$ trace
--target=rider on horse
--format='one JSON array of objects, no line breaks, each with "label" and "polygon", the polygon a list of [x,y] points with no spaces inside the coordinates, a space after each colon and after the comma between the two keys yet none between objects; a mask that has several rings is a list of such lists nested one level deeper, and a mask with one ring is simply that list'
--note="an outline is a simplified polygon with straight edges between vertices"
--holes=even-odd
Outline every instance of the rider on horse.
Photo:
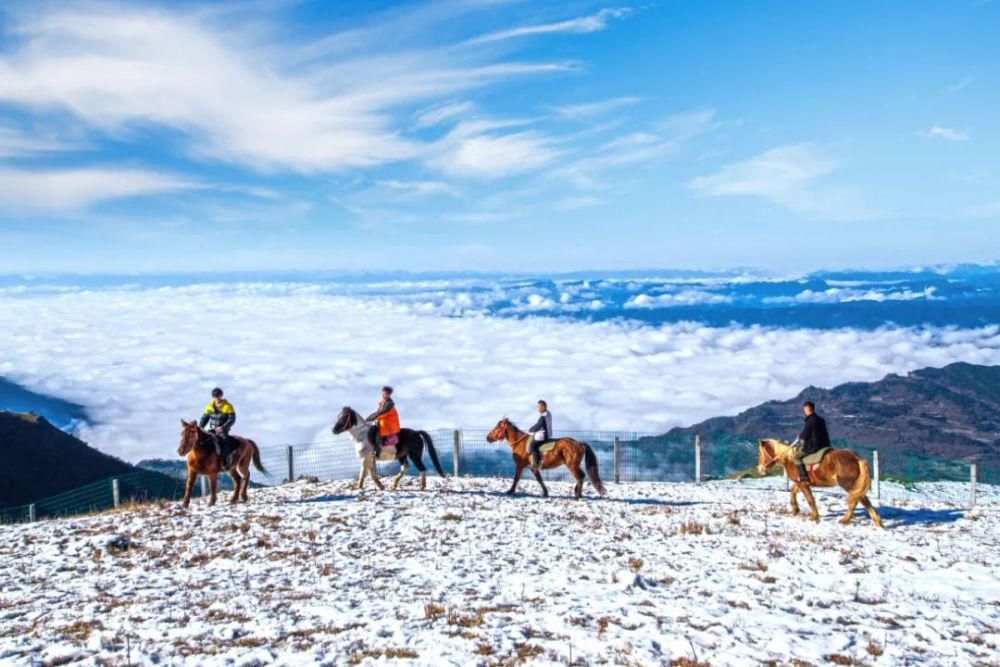
[{"label": "rider on horse", "polygon": [[830,440],[825,420],[815,413],[815,404],[810,401],[805,401],[802,406],[805,417],[803,429],[791,445],[795,448],[795,462],[797,466],[800,482],[809,483],[809,476],[803,459],[809,455],[831,446]]},{"label": "rider on horse", "polygon": [[208,432],[212,434],[216,452],[220,459],[223,469],[228,467],[229,448],[228,446],[229,432],[236,420],[235,410],[230,402],[224,398],[224,394],[221,388],[216,387],[211,391],[212,399],[207,405],[198,425],[203,429],[208,425]]},{"label": "rider on horse", "polygon": [[366,421],[370,422],[377,421],[378,426],[374,446],[376,461],[380,458],[382,446],[385,441],[392,439],[397,439],[400,432],[400,421],[394,402],[391,397],[393,390],[391,386],[384,386],[382,390],[382,397],[376,411],[367,417]]},{"label": "rider on horse", "polygon": [[536,471],[541,469],[541,453],[540,449],[541,445],[552,438],[552,417],[548,410],[546,401],[540,399],[537,404],[539,417],[535,424],[527,430],[532,435],[530,443],[531,469]]}]

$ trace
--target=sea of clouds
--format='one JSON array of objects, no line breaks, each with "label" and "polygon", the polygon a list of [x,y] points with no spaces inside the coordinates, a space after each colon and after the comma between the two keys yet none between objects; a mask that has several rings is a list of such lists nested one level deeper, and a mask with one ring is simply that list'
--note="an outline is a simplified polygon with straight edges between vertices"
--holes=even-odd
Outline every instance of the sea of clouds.
[{"label": "sea of clouds", "polygon": [[[328,427],[341,406],[349,404],[364,412],[374,408],[382,384],[393,384],[404,425],[422,428],[488,428],[506,414],[516,421],[529,421],[537,398],[548,398],[559,429],[619,429],[658,432],[713,416],[734,413],[765,400],[794,396],[806,385],[830,386],[846,381],[872,381],[890,373],[955,362],[1000,364],[1000,328],[996,324],[974,327],[793,328],[740,324],[713,326],[689,322],[645,323],[622,319],[601,321],[525,314],[508,318],[472,309],[457,314],[446,308],[428,307],[428,285],[420,286],[421,299],[407,298],[412,291],[394,283],[379,293],[336,294],[312,284],[238,283],[151,287],[131,285],[86,289],[0,288],[0,375],[31,389],[85,405],[92,422],[81,426],[79,435],[97,447],[130,460],[175,455],[180,419],[198,416],[212,386],[222,385],[238,410],[237,431],[266,444],[328,440]],[[442,298],[456,299],[455,285],[441,285]],[[487,287],[471,292],[493,294]]]}]

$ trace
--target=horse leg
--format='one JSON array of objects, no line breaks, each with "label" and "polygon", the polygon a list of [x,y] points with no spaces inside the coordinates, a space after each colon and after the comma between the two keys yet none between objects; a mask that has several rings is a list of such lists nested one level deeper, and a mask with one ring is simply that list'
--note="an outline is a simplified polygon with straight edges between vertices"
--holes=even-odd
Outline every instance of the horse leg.
[{"label": "horse leg", "polygon": [[210,500],[209,505],[214,506],[217,501],[217,493],[218,475],[218,471],[209,475],[210,487]]},{"label": "horse leg", "polygon": [[398,489],[398,486],[401,480],[405,475],[408,469],[408,465],[405,458],[400,460],[400,470],[398,474],[393,478],[392,486],[391,487],[394,491]]},{"label": "horse leg", "polygon": [[376,461],[374,457],[369,457],[367,460],[367,465],[369,469],[369,475],[377,488],[382,491],[384,491],[385,487],[379,478],[376,467]]},{"label": "horse leg", "polygon": [[582,495],[582,491],[585,479],[584,472],[580,469],[579,464],[576,466],[570,467],[570,471],[576,482],[574,489],[574,496],[576,500],[580,500]]},{"label": "horse leg", "polygon": [[542,497],[548,497],[549,493],[547,488],[544,482],[540,471],[532,469],[532,471],[536,479],[542,488]]},{"label": "horse leg", "polygon": [[191,496],[198,474],[190,469],[188,469],[187,479],[186,481],[184,497],[182,503],[182,507],[186,509],[189,507]]},{"label": "horse leg", "polygon": [[799,492],[799,486],[797,482],[791,486],[790,493],[790,501],[791,511],[793,515],[798,515],[800,512],[800,508],[797,501],[797,496]]},{"label": "horse leg", "polygon": [[426,473],[427,475],[426,467],[422,461],[422,445],[421,448],[421,452],[419,456],[416,450],[410,453],[410,458],[411,460],[417,468],[419,473],[419,490],[422,491],[426,489]]},{"label": "horse leg", "polygon": [[249,459],[244,462],[243,470],[242,468],[243,483],[240,496],[243,503],[249,501],[247,496],[250,477],[250,467],[251,463]]},{"label": "horse leg", "polygon": [[867,512],[874,524],[879,528],[884,529],[881,518],[866,495],[860,497],[861,503]]},{"label": "horse leg", "polygon": [[[506,493],[508,495],[512,495],[516,492],[516,488],[520,480],[524,468],[519,465],[516,469],[512,484],[510,488]],[[539,481],[541,481],[540,478],[539,476]]]},{"label": "horse leg", "polygon": [[361,461],[358,480],[356,484],[355,489],[359,491],[362,490],[366,476],[368,471],[367,466],[367,459],[363,458]]},{"label": "horse leg", "polygon": [[230,504],[235,504],[238,502],[242,488],[243,481],[236,466],[229,471],[229,474],[233,482],[234,487],[233,494],[230,501]]},{"label": "horse leg", "polygon": [[845,526],[850,523],[857,504],[859,499],[849,494],[847,497],[848,508],[846,513],[843,518],[838,522]]},{"label": "horse leg", "polygon": [[815,499],[808,484],[801,487],[801,490],[807,501],[810,509],[810,519],[815,522],[819,522],[819,515],[815,500]]}]

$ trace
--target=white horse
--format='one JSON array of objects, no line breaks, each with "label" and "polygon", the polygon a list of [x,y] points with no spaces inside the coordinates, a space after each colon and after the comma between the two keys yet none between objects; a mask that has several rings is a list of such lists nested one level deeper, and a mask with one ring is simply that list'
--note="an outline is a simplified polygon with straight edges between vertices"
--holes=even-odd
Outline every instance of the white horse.
[{"label": "white horse", "polygon": [[[423,448],[427,447],[432,463],[440,476],[445,476],[431,438],[425,431],[418,431],[403,428],[398,435],[398,442],[393,446],[383,446],[379,460],[387,462],[396,461],[400,466],[400,472],[393,478],[392,489],[396,490],[400,482],[408,470],[408,459],[413,462],[419,472],[419,488],[423,491],[426,487],[426,468],[422,462]],[[345,406],[335,422],[331,430],[336,435],[347,433],[355,448],[358,458],[361,463],[359,477],[356,488],[362,489],[366,478],[370,476],[377,488],[381,490],[385,488],[378,477],[375,466],[375,454],[371,436],[373,424],[364,420],[357,411]]]}]

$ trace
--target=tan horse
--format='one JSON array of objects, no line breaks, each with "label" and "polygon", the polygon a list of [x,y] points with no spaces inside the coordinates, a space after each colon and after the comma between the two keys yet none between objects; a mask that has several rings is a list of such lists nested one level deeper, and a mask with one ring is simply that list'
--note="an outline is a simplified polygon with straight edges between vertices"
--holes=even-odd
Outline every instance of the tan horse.
[{"label": "tan horse", "polygon": [[251,461],[258,471],[268,474],[261,463],[259,449],[255,442],[249,439],[236,436],[229,436],[238,443],[238,447],[231,457],[231,464],[228,470],[222,470],[221,460],[215,450],[214,440],[211,434],[203,430],[194,422],[188,422],[182,419],[182,427],[178,456],[187,456],[187,478],[184,498],[182,504],[186,509],[189,505],[192,491],[199,474],[208,476],[211,490],[209,505],[216,504],[218,475],[223,472],[228,472],[233,481],[234,491],[229,504],[247,501],[247,490],[250,479],[250,467]]},{"label": "tan horse", "polygon": [[[597,459],[592,449],[588,444],[569,438],[558,438],[551,450],[542,454],[541,467],[545,469],[566,465],[576,481],[574,495],[576,499],[580,499],[585,477],[581,464],[585,463],[587,473],[593,486],[602,496],[605,492],[605,488],[599,477]],[[501,440],[506,440],[509,444],[516,469],[512,485],[506,494],[511,495],[515,492],[524,469],[530,467],[530,434],[522,432],[505,417],[487,435],[487,441],[492,443]],[[542,489],[544,498],[548,496],[548,490],[538,470],[532,470]]]},{"label": "tan horse", "polygon": [[810,486],[830,487],[839,486],[847,492],[848,510],[839,523],[850,524],[857,502],[861,503],[876,526],[883,529],[881,518],[867,497],[871,484],[871,476],[867,462],[852,451],[845,449],[832,449],[824,455],[821,462],[812,470],[815,480],[800,480],[792,446],[782,441],[771,439],[761,439],[759,443],[758,473],[763,474],[775,464],[781,464],[792,484],[790,491],[790,502],[793,515],[800,513],[796,495],[801,491],[810,506],[810,519],[819,522],[819,515]]}]

